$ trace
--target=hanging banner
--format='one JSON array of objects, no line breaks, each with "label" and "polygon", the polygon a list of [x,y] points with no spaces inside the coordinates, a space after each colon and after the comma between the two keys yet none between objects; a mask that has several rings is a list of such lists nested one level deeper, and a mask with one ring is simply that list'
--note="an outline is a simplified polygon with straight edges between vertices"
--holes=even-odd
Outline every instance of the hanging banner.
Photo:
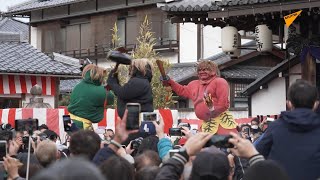
[{"label": "hanging banner", "polygon": [[302,10],[295,12],[286,16],[284,16],[284,19],[287,27],[289,27],[300,14],[301,14]]}]

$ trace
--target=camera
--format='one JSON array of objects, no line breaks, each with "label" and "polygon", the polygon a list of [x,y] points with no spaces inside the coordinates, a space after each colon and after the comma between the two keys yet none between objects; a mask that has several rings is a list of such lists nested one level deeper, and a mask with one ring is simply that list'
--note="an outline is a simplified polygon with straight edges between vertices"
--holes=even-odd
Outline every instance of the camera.
[{"label": "camera", "polygon": [[131,142],[131,147],[129,148],[134,149],[136,149],[134,150],[138,149],[142,142],[143,138],[142,137],[138,137],[140,138],[137,138]]},{"label": "camera", "polygon": [[191,129],[191,125],[188,123],[186,123],[182,122],[178,124],[178,127],[186,127],[190,130]]},{"label": "camera", "polygon": [[1,130],[5,130],[9,131],[13,130],[12,126],[9,124],[8,124],[2,123],[4,124],[1,124],[0,128],[1,126]]},{"label": "camera", "polygon": [[234,146],[233,144],[228,142],[231,137],[232,139],[232,136],[228,135],[213,135],[210,140],[206,143],[205,147],[209,147],[213,145],[219,148],[233,148]]},{"label": "camera", "polygon": [[141,116],[142,121],[158,121],[158,117],[157,113],[151,112],[143,112],[140,114]]},{"label": "camera", "polygon": [[181,128],[169,128],[169,135],[172,136],[183,136],[183,134],[181,130]]},{"label": "camera", "polygon": [[28,145],[29,141],[29,136],[23,136],[22,139],[23,144]]}]

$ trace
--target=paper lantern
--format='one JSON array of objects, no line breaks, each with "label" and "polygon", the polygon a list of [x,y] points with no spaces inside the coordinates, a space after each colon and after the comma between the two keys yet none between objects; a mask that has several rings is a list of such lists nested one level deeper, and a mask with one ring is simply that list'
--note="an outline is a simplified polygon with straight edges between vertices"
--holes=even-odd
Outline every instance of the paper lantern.
[{"label": "paper lantern", "polygon": [[227,26],[223,28],[222,27],[221,36],[222,51],[225,52],[233,52],[237,50],[238,42],[238,32],[236,28],[232,26]]},{"label": "paper lantern", "polygon": [[255,27],[255,35],[256,41],[257,51],[261,52],[272,51],[273,44],[272,39],[272,32],[267,25],[263,24],[264,25],[259,25]]},{"label": "paper lantern", "polygon": [[[237,48],[235,51],[231,52],[230,53],[230,57],[232,58],[236,58],[240,57],[241,53],[241,49]],[[241,35],[238,33],[237,47],[240,47],[241,45]]]}]

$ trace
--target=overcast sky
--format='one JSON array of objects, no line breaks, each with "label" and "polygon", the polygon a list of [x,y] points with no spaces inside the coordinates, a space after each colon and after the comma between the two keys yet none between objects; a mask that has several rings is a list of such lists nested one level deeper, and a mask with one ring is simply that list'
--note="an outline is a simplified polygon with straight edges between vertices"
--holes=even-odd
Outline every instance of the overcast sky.
[{"label": "overcast sky", "polygon": [[0,0],[0,10],[3,11],[7,11],[7,7],[10,6],[11,6],[27,1],[25,0]]},{"label": "overcast sky", "polygon": [[[28,1],[29,0],[0,0],[0,11],[5,12],[7,11],[7,8],[14,5],[19,4],[23,2]],[[25,22],[29,22],[29,19],[27,18],[16,18],[19,19],[21,21]]]}]

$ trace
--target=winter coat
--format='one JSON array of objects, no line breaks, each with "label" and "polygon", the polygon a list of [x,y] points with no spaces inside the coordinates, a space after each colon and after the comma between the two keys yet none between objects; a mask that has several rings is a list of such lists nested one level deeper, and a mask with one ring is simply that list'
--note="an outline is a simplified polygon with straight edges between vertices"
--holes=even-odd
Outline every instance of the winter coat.
[{"label": "winter coat", "polygon": [[106,101],[106,91],[99,81],[95,81],[90,78],[90,71],[88,71],[85,75],[84,79],[78,84],[75,87],[72,92],[70,99],[70,103],[68,107],[68,111],[74,115],[78,116],[79,117],[87,119],[94,123],[97,123],[101,121],[104,117],[104,112]]},{"label": "winter coat", "polygon": [[130,79],[127,83],[122,86],[120,85],[116,76],[112,76],[113,72],[110,72],[107,82],[108,85],[110,86],[114,93],[117,97],[117,108],[118,114],[121,118],[123,117],[127,102],[128,103],[140,103],[141,107],[141,112],[152,112],[154,111],[153,104],[153,98],[151,85],[150,83],[152,78],[152,74],[148,73],[144,76],[140,73],[138,72],[130,78]]},{"label": "winter coat", "polygon": [[282,112],[280,117],[276,122],[271,123],[264,135],[256,147],[258,151],[268,159],[271,159],[276,161],[283,166],[292,180],[298,180],[305,179],[312,180],[320,177],[320,139],[319,141],[320,134],[320,116],[315,113],[310,109],[301,108],[297,108],[288,112]]},{"label": "winter coat", "polygon": [[95,165],[100,166],[103,162],[107,160],[111,157],[117,154],[112,150],[112,149],[107,146],[106,146],[102,148],[95,154],[95,155],[92,161]]}]

